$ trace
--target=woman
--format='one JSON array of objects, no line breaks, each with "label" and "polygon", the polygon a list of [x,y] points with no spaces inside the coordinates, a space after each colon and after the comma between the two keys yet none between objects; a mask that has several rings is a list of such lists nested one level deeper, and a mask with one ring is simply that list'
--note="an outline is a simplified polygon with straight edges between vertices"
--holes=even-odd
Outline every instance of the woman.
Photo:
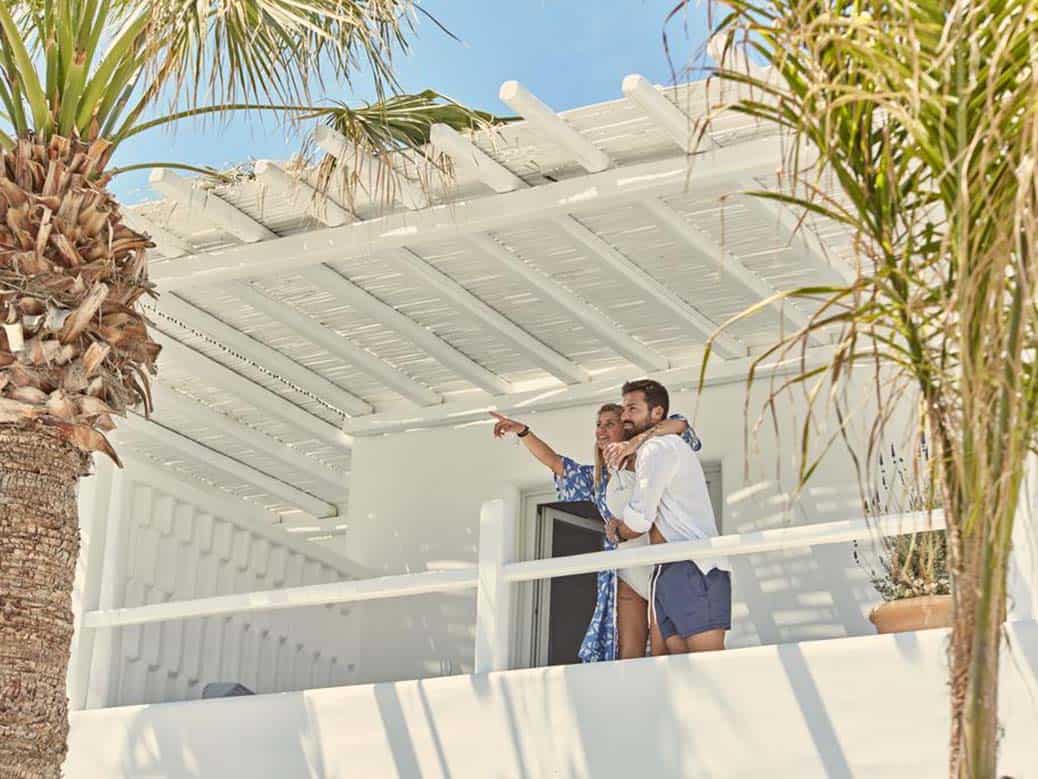
[{"label": "woman", "polygon": [[[687,421],[678,414],[626,442],[621,416],[621,407],[616,404],[605,404],[598,410],[596,421],[594,465],[582,465],[567,457],[559,455],[544,441],[532,433],[528,425],[491,412],[498,421],[494,424],[494,437],[500,438],[508,434],[517,435],[531,453],[554,474],[559,501],[593,501],[605,522],[613,515],[608,504],[620,505],[625,492],[619,486],[628,486],[622,473],[610,480],[610,471],[605,467],[604,452],[613,444],[614,457],[617,450],[631,456],[650,436],[679,434],[696,451],[702,446]],[[578,655],[585,662],[643,657],[648,637],[647,607],[649,567],[613,571],[599,571],[596,608]],[[605,538],[604,549],[615,549],[617,544]],[[641,540],[636,539],[626,544],[640,544]]]}]

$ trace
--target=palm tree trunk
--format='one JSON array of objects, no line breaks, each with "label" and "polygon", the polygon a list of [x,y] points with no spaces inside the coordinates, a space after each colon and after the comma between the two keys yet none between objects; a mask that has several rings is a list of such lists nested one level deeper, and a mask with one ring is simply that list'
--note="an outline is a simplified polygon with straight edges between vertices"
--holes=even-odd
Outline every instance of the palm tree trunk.
[{"label": "palm tree trunk", "polygon": [[67,720],[66,676],[72,632],[71,593],[79,543],[76,494],[78,479],[88,471],[89,457],[41,425],[0,426],[0,774],[6,779],[59,777],[66,752]]},{"label": "palm tree trunk", "polygon": [[997,775],[998,727],[998,691],[1001,635],[1006,613],[1007,579],[1009,544],[1015,504],[1010,504],[1009,515],[991,524],[991,538],[985,538],[983,533],[975,532],[965,539],[962,571],[955,577],[953,630],[950,650],[951,672],[952,734],[950,775],[952,779],[994,779]]},{"label": "palm tree trunk", "polygon": [[968,768],[966,757],[966,728],[965,715],[970,687],[971,662],[979,585],[978,566],[979,547],[977,533],[970,537],[963,537],[960,523],[948,517],[948,540],[952,571],[953,625],[949,650],[951,722],[949,775],[951,779],[959,779]]},{"label": "palm tree trunk", "polygon": [[960,778],[965,779],[995,779],[997,772],[999,652],[1004,613],[1006,578],[1005,561],[986,566],[980,581],[981,595],[978,601],[974,629],[964,721],[964,759],[960,765]]}]

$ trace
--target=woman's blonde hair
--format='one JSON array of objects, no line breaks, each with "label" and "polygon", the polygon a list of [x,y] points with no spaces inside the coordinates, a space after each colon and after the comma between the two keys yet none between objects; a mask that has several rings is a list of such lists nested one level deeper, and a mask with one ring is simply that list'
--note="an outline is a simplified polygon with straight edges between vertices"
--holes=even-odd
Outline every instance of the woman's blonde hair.
[{"label": "woman's blonde hair", "polygon": [[[594,473],[594,485],[597,490],[601,482],[605,467],[604,459],[601,451],[596,442],[594,449],[594,460],[595,464]],[[607,403],[599,408],[596,415],[596,424],[599,417],[605,413],[615,413],[618,417],[622,411],[622,406],[614,403]]]}]

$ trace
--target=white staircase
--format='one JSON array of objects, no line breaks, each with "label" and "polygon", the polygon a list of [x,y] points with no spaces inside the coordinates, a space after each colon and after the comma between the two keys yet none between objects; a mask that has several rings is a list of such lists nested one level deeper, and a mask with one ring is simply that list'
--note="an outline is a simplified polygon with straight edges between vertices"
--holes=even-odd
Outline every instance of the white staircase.
[{"label": "white staircase", "polygon": [[[107,563],[94,587],[96,600],[107,598],[106,608],[118,608],[364,578],[363,569],[321,545],[296,538],[274,525],[270,514],[245,502],[185,481],[150,465],[131,461],[124,472],[109,481],[107,495],[93,494],[80,511],[98,512],[98,517],[81,516],[85,528],[95,519],[105,523],[106,542],[119,550]],[[206,617],[123,627],[95,636],[86,658],[77,650],[69,694],[76,709],[197,699],[207,682],[239,682],[257,692],[309,689],[348,683],[356,658],[355,631],[349,604],[291,610]],[[85,604],[92,593],[82,592]]]}]

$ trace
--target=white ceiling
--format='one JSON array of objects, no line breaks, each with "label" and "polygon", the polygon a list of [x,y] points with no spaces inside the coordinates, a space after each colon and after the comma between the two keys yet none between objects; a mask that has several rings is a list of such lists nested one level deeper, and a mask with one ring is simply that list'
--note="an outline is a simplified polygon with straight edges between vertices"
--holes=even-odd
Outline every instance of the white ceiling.
[{"label": "white ceiling", "polygon": [[[672,375],[696,367],[711,329],[769,294],[808,283],[838,283],[847,275],[848,238],[838,230],[809,223],[795,234],[800,215],[738,193],[777,185],[784,141],[769,130],[733,112],[716,119],[700,153],[691,158],[638,99],[626,98],[469,135],[468,156],[454,153],[454,178],[431,177],[423,183],[431,205],[411,210],[403,199],[388,206],[358,194],[353,221],[334,228],[309,191],[268,173],[205,191],[167,171],[156,185],[164,198],[133,207],[132,217],[157,240],[151,270],[161,295],[150,316],[171,344],[159,360],[161,392],[176,395],[148,424],[137,422],[119,435],[125,447],[279,512],[333,513],[348,495],[349,433],[357,435],[459,421],[485,407],[536,406],[539,392],[553,404],[586,402],[618,381],[649,373]],[[719,345],[733,366],[814,312],[788,304],[769,307],[730,328]],[[662,109],[692,126],[718,98],[703,81],[656,92],[668,102]],[[574,161],[590,149],[608,154],[606,169],[590,172]],[[519,176],[513,191],[498,192],[489,186],[506,171]],[[494,161],[475,168],[476,148]]]}]

